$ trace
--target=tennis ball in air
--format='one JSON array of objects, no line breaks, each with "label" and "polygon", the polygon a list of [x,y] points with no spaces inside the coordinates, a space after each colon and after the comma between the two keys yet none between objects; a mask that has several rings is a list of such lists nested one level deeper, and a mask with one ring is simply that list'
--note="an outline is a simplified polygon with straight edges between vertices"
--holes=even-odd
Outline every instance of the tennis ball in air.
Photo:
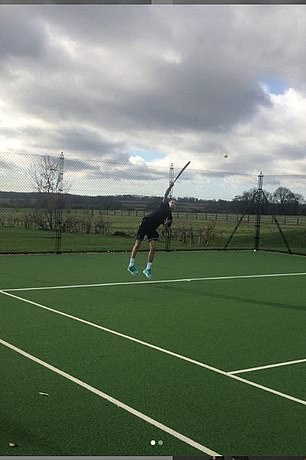
[{"label": "tennis ball in air", "polygon": [[224,158],[228,158],[228,154],[224,154]]},{"label": "tennis ball in air", "polygon": [[252,250],[255,252],[256,252],[256,249]]}]

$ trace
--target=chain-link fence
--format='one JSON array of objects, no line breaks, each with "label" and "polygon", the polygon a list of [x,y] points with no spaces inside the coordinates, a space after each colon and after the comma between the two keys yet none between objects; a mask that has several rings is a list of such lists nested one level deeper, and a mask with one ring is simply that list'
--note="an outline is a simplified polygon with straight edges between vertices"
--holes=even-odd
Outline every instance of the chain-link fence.
[{"label": "chain-link fence", "polygon": [[[47,155],[11,153],[0,153],[1,182],[0,187],[0,253],[108,251],[130,251],[138,227],[142,218],[157,207],[168,185],[169,179],[178,173],[183,164],[177,165],[156,166],[137,158],[125,163],[108,159],[101,160],[77,158],[67,154]],[[306,190],[306,175],[287,176],[258,174],[250,175],[219,171],[202,171],[193,169],[191,164],[175,185],[173,193],[178,200],[170,237],[162,226],[159,228],[160,238],[159,248],[167,250],[232,249],[261,249],[306,254],[306,206],[304,198]]]}]

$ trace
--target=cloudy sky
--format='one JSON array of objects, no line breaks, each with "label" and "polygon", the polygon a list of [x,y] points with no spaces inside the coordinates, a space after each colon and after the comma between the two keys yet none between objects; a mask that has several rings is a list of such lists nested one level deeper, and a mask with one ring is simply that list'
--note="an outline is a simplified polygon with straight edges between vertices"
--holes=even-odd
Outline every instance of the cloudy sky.
[{"label": "cloudy sky", "polygon": [[[27,164],[26,156],[64,153],[73,183],[72,192],[93,193],[149,193],[167,185],[169,165],[174,162],[176,171],[191,159],[190,171],[183,177],[178,193],[207,198],[229,198],[256,185],[257,175],[261,170],[271,185],[270,192],[281,184],[306,197],[306,5],[0,5],[0,171]],[[107,184],[101,192],[101,180]],[[4,183],[1,190],[12,186]]]}]

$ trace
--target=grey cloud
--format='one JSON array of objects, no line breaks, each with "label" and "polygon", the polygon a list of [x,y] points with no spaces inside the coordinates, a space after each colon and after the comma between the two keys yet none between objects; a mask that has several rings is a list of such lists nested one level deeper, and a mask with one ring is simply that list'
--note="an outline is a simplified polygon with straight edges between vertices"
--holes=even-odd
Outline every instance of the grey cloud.
[{"label": "grey cloud", "polygon": [[144,43],[154,38],[155,43],[162,42],[165,35],[168,29],[165,22],[160,20],[160,15],[150,7],[143,5],[136,6],[130,5],[124,7],[113,5],[88,5],[63,5],[59,8],[55,8],[51,6],[40,9],[35,8],[34,13],[38,17],[43,18],[47,17],[50,22],[54,24],[64,33],[77,40],[81,39],[83,43],[95,44],[97,46],[110,46],[115,47],[118,45],[121,49],[124,42],[126,47],[137,45],[137,38],[141,37]]},{"label": "grey cloud", "polygon": [[[36,5],[22,6],[2,5],[0,9],[0,54],[3,66],[7,58],[11,62],[1,77],[0,96],[7,100],[13,112],[22,113],[25,119],[33,117],[48,123],[51,129],[27,128],[18,132],[18,139],[25,138],[35,149],[60,150],[87,154],[95,158],[102,157],[127,162],[129,145],[142,136],[149,146],[154,133],[154,140],[176,134],[182,136],[192,133],[192,141],[188,137],[183,147],[201,158],[202,146],[213,150],[221,149],[237,123],[250,121],[258,108],[272,104],[257,82],[261,79],[276,74],[286,80],[303,85],[306,69],[303,58],[306,34],[304,26],[293,28],[288,16],[297,24],[303,24],[304,10],[292,5],[292,9],[275,5],[216,5],[147,7],[146,5],[120,7],[112,5]],[[237,171],[259,170],[272,163],[268,151],[261,157],[231,157],[231,161],[221,166],[216,162],[216,169],[225,168]],[[286,157],[287,153],[294,159],[302,159],[302,151],[285,146],[277,158]],[[55,40],[59,35],[78,45],[75,55]],[[144,178],[152,177],[150,172],[142,171]],[[29,78],[22,78],[23,71]],[[128,176],[130,171],[121,171]]]},{"label": "grey cloud", "polygon": [[198,178],[220,178],[239,177],[245,177],[245,174],[241,173],[242,172],[237,172],[230,169],[229,171],[210,171],[208,170],[200,174],[197,172],[195,173]]},{"label": "grey cloud", "polygon": [[280,148],[278,148],[276,159],[289,159],[293,161],[296,160],[300,160],[305,158],[306,156],[306,150],[304,145],[294,145],[282,144]]},{"label": "grey cloud", "polygon": [[101,158],[116,155],[117,161],[127,161],[129,155],[122,153],[124,147],[123,144],[115,141],[113,142],[106,141],[98,132],[88,129],[80,127],[61,128],[54,133],[52,142],[54,143],[63,150],[68,150],[71,152],[77,151],[86,155],[86,153],[97,155]]},{"label": "grey cloud", "polygon": [[270,104],[263,92],[257,85],[255,81],[246,86],[244,82],[239,83],[238,74],[236,83],[228,86],[226,84],[226,77],[218,78],[212,78],[211,80],[201,81],[195,76],[196,70],[194,75],[192,72],[184,78],[173,81],[170,77],[166,84],[158,88],[156,92],[143,95],[134,94],[130,99],[121,96],[117,111],[138,120],[142,127],[148,129],[152,128],[161,130],[174,129],[211,130],[222,131],[242,121],[251,118],[259,105],[266,105]]},{"label": "grey cloud", "polygon": [[76,159],[71,159],[66,157],[65,160],[65,169],[70,172],[81,172],[79,171],[86,172],[92,172],[99,171],[100,169],[99,164]]},{"label": "grey cloud", "polygon": [[54,128],[47,131],[42,128],[28,128],[24,134],[32,148],[38,149],[40,151],[49,151],[52,144],[52,151],[63,151],[71,155],[80,154],[88,159],[93,158],[100,158],[102,162],[106,158],[112,159],[114,155],[119,162],[127,162],[129,155],[124,152],[124,143],[107,141],[99,132],[75,124],[68,127],[54,126]]},{"label": "grey cloud", "polygon": [[126,180],[139,182],[140,181],[150,181],[154,182],[158,180],[162,179],[167,181],[168,177],[168,171],[157,171],[146,166],[126,164],[119,164],[116,162],[105,164],[105,167],[101,167],[99,172],[90,174],[88,177],[106,179],[110,179],[116,181],[126,181]]},{"label": "grey cloud", "polygon": [[[157,14],[150,14],[148,9],[128,7],[126,12],[112,7],[82,6],[73,9],[66,6],[61,9],[48,8],[46,14],[44,8],[36,13],[36,22],[40,16],[48,20],[55,32],[61,29],[69,38],[84,42],[95,39],[94,46],[111,46],[112,52],[118,47],[118,53],[131,53],[131,65],[135,59],[146,69],[146,73],[155,83],[144,89],[136,85],[127,89],[124,83],[126,75],[122,74],[122,83],[110,80],[106,77],[110,69],[102,68],[98,74],[89,75],[84,61],[77,65],[59,54],[58,63],[51,46],[43,59],[46,72],[33,68],[33,72],[37,74],[37,84],[28,91],[26,89],[17,95],[16,103],[20,104],[24,110],[30,109],[34,113],[44,113],[44,116],[55,117],[61,115],[65,118],[73,114],[80,119],[84,117],[92,122],[99,121],[108,127],[115,126],[119,129],[128,128],[137,125],[141,129],[166,131],[170,129],[223,130],[248,117],[252,116],[258,105],[268,103],[264,94],[257,84],[255,75],[247,79],[241,75],[241,67],[245,64],[238,52],[237,63],[228,63],[228,59],[219,43],[215,48],[206,44],[207,37],[203,34],[202,27],[218,37],[218,30],[212,30],[207,17],[203,14],[202,21],[193,17],[193,24],[186,23],[199,39],[198,43],[193,39],[184,43],[178,36],[177,50],[183,54],[183,65],[174,65],[154,55],[146,55],[145,48],[141,51],[136,47],[139,39],[145,45],[150,40],[161,54],[168,39],[173,43],[174,25],[171,19],[163,19]],[[177,27],[183,25],[182,15],[175,14],[174,19],[178,21]],[[222,25],[229,16],[225,14],[224,22],[220,19]],[[209,39],[211,45],[214,41],[213,35]]]},{"label": "grey cloud", "polygon": [[46,44],[45,35],[42,26],[35,18],[31,18],[25,11],[25,18],[21,13],[21,7],[17,5],[9,7],[6,5],[0,5],[0,65],[9,57],[26,57],[37,58],[42,56],[44,52]]}]

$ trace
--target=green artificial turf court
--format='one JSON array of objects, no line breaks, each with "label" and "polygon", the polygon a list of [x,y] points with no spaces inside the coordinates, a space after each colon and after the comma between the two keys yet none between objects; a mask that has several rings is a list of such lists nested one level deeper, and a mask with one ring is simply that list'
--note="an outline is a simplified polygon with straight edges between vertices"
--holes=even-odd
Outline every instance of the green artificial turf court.
[{"label": "green artificial turf court", "polygon": [[[134,278],[126,271],[129,253],[117,253],[70,255],[0,256],[1,289],[0,296],[0,366],[2,370],[0,400],[0,455],[187,455],[258,455],[262,456],[283,455],[297,456],[305,454],[306,398],[305,388],[306,372],[306,312],[305,297],[306,257],[257,251],[227,251],[181,252],[158,252],[153,267],[154,280],[148,280],[142,274]],[[137,256],[138,268],[144,268],[147,255],[144,251]],[[8,447],[13,441],[17,447]]]}]

